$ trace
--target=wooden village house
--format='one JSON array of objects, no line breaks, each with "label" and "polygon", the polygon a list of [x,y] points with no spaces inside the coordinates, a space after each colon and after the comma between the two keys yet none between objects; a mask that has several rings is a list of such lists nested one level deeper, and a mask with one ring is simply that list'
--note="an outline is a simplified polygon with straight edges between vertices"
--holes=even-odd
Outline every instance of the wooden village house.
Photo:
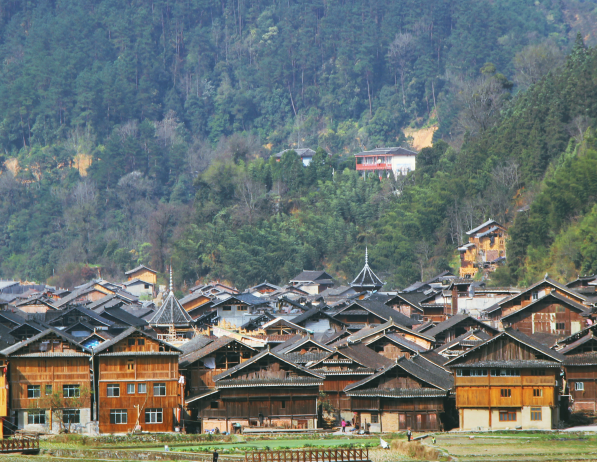
[{"label": "wooden village house", "polygon": [[251,426],[312,429],[318,426],[318,404],[319,389],[323,384],[324,377],[318,373],[298,365],[267,349],[259,354],[220,374],[213,377],[216,389],[196,398],[194,402],[197,407],[197,419],[202,421],[202,431],[217,428],[221,431],[232,431],[235,426],[247,427]]},{"label": "wooden village house", "polygon": [[451,428],[452,421],[444,417],[445,422],[442,422],[442,416],[447,409],[453,408],[450,395],[453,384],[452,374],[420,355],[416,355],[409,359],[403,357],[380,371],[348,386],[344,390],[350,401],[350,408],[359,424],[373,432],[391,432],[411,430],[416,431],[438,431]]},{"label": "wooden village house", "polygon": [[20,429],[56,433],[64,429],[80,428],[86,430],[93,419],[92,412],[91,350],[82,346],[72,337],[54,328],[49,328],[35,336],[2,350],[2,354],[8,361],[10,408],[14,423]]},{"label": "wooden village house", "polygon": [[496,269],[501,261],[504,261],[506,257],[506,247],[507,233],[506,228],[494,220],[491,219],[471,230],[466,233],[469,237],[469,242],[458,248],[460,255],[460,268],[459,273],[461,278],[474,278],[479,269],[487,269],[491,271]]},{"label": "wooden village house", "polygon": [[560,372],[564,356],[514,329],[507,329],[503,332],[449,361],[443,366],[453,371],[456,396],[456,402],[461,430],[536,429],[550,429],[555,427],[559,419],[559,406]]},{"label": "wooden village house", "polygon": [[129,432],[135,430],[154,432],[174,431],[174,427],[178,424],[181,408],[178,361],[181,350],[145,332],[132,327],[112,339],[99,344],[94,350],[97,373],[97,390],[99,413],[99,432],[104,433]]}]

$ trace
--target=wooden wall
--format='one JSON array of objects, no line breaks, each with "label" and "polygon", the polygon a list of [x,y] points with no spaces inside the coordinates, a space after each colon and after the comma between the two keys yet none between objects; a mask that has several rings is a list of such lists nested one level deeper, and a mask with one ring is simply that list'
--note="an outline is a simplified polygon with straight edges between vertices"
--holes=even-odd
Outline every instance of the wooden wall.
[{"label": "wooden wall", "polygon": [[154,273],[145,269],[140,269],[140,270],[134,273],[129,275],[128,278],[129,281],[136,278],[143,281],[154,284],[154,285],[157,284],[157,275]]},{"label": "wooden wall", "polygon": [[[581,330],[586,326],[586,319],[579,313],[562,304],[545,302],[539,301],[534,306],[503,321],[516,329],[525,334],[531,336],[535,333],[548,333],[564,335],[568,336]],[[563,328],[557,329],[557,324],[563,324]]]}]

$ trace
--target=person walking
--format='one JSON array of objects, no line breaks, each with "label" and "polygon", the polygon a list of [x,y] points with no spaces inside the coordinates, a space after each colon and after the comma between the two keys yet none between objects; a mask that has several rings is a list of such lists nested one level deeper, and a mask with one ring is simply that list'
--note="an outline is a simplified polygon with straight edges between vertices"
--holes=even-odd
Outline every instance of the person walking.
[{"label": "person walking", "polygon": [[346,426],[347,424],[345,420],[346,419],[342,419],[341,425],[342,429],[342,432],[345,433]]},{"label": "person walking", "polygon": [[214,449],[213,455],[212,462],[218,462],[218,459],[219,455],[217,451],[217,449]]},{"label": "person walking", "polygon": [[407,433],[407,438],[408,442],[410,442],[412,437],[412,433],[410,428],[408,428]]}]

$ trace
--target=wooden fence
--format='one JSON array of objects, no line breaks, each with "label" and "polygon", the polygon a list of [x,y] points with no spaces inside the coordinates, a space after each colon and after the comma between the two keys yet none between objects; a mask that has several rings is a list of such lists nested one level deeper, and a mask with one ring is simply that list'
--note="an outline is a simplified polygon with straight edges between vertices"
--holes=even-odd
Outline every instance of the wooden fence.
[{"label": "wooden fence", "polygon": [[0,439],[0,454],[5,453],[10,453],[23,452],[32,453],[39,452],[39,438],[31,436],[25,436],[16,438],[8,439]]},{"label": "wooden fence", "polygon": [[276,451],[258,452],[260,451],[245,453],[245,462],[365,462],[369,461],[368,449],[321,449],[319,450]]}]

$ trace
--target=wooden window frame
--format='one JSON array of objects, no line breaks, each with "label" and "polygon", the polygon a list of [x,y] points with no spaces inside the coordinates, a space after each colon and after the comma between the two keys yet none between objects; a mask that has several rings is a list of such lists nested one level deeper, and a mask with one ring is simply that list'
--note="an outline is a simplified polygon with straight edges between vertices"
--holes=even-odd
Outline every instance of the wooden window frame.
[{"label": "wooden window frame", "polygon": [[512,396],[512,389],[507,388],[504,388],[500,389],[500,394],[501,398],[511,398]]},{"label": "wooden window frame", "polygon": [[534,388],[533,391],[533,396],[534,398],[538,398],[543,397],[543,389],[541,388]]},{"label": "wooden window frame", "polygon": [[555,330],[565,330],[566,328],[566,323],[564,322],[556,322],[555,325]]},{"label": "wooden window frame", "polygon": [[[502,422],[516,422],[517,420],[517,414],[516,410],[500,410],[499,413],[499,421]],[[510,417],[514,417],[513,419]]]},{"label": "wooden window frame", "polygon": [[62,422],[65,424],[80,424],[80,409],[64,409],[62,412]]},{"label": "wooden window frame", "polygon": [[542,408],[540,407],[532,407],[531,409],[530,420],[533,421],[542,421]]}]

